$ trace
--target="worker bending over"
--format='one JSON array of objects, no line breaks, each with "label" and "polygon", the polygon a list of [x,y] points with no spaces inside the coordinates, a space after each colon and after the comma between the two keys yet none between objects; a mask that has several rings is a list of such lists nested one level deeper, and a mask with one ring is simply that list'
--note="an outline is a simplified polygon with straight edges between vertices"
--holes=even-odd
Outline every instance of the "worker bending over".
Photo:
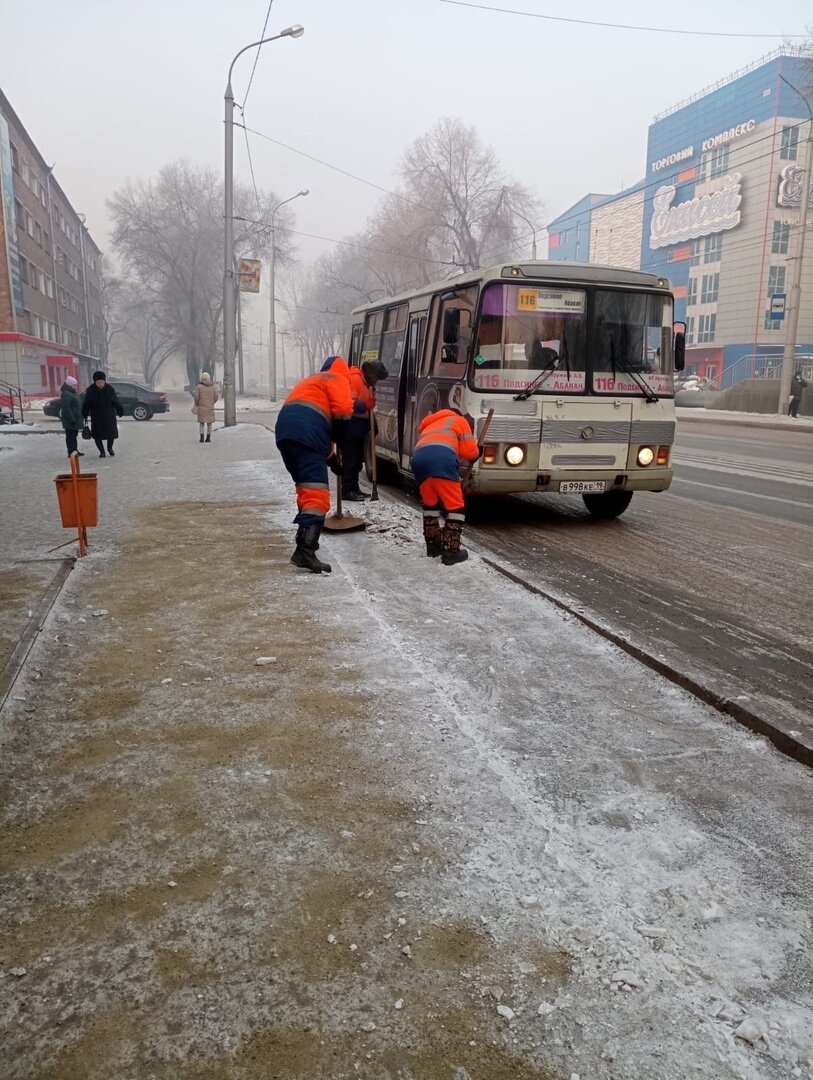
[{"label": "worker bending over", "polygon": [[[389,376],[384,364],[379,361],[365,361],[360,367],[354,366],[349,367],[351,392],[353,399],[353,415],[348,426],[347,436],[341,448],[341,487],[343,500],[359,502],[370,497],[359,488],[359,477],[363,465],[365,443],[371,428],[371,412],[376,408],[375,385]],[[329,370],[335,358],[328,358],[321,371]]]},{"label": "worker bending over", "polygon": [[320,561],[316,555],[325,518],[330,508],[330,495],[328,479],[328,461],[334,453],[334,443],[340,447],[346,436],[348,424],[353,412],[349,367],[341,357],[334,357],[329,368],[303,379],[294,386],[281,408],[275,427],[276,443],[287,469],[295,483],[298,512],[294,520],[297,525],[296,548],[291,560],[294,565],[318,573],[331,571],[331,565]]},{"label": "worker bending over", "polygon": [[[444,409],[428,415],[420,424],[418,440],[411,461],[411,468],[419,487],[423,508],[424,535],[428,557],[441,556],[443,564],[450,565],[465,561],[469,553],[460,546],[465,518],[465,506],[459,471],[460,461],[473,462],[480,456],[480,450],[468,422],[457,409]],[[446,519],[441,527],[441,511]]]}]

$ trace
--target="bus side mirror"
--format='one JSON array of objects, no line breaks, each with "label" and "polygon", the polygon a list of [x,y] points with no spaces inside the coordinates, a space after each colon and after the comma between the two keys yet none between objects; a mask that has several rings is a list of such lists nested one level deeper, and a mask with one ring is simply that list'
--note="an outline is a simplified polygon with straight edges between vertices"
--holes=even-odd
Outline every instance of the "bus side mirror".
[{"label": "bus side mirror", "polygon": [[675,371],[683,371],[685,367],[685,342],[686,324],[682,322],[678,322],[673,325],[674,336],[673,351]]},{"label": "bus side mirror", "polygon": [[454,345],[458,342],[460,329],[460,315],[461,313],[459,308],[446,308],[444,312],[443,329],[443,343],[446,345]]}]

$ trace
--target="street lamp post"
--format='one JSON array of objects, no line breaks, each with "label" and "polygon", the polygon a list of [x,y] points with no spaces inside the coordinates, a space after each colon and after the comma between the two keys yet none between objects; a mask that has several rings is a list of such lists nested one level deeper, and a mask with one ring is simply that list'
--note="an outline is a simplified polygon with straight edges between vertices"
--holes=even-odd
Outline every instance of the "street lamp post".
[{"label": "street lamp post", "polygon": [[269,251],[269,272],[270,312],[268,358],[269,384],[269,399],[272,403],[277,401],[276,378],[276,337],[275,314],[275,217],[278,210],[284,205],[300,197],[309,195],[309,189],[303,189],[292,196],[276,204],[271,213]]},{"label": "street lamp post", "polygon": [[792,279],[789,296],[789,306],[787,314],[786,333],[780,379],[778,414],[783,416],[786,412],[795,361],[795,355],[801,300],[801,286],[811,186],[813,182],[813,110],[808,99],[781,74],[780,79],[794,90],[806,105],[810,118],[806,148],[802,185],[799,226],[799,238],[796,255],[793,260]]},{"label": "street lamp post", "polygon": [[227,427],[236,425],[235,368],[236,345],[234,273],[233,267],[234,251],[233,202],[233,121],[234,99],[231,81],[232,72],[237,59],[245,52],[269,42],[285,37],[299,38],[305,32],[301,25],[294,25],[275,35],[247,45],[234,56],[229,68],[225,93],[224,132],[225,141],[224,180],[224,271],[223,294],[223,378],[224,422]]}]

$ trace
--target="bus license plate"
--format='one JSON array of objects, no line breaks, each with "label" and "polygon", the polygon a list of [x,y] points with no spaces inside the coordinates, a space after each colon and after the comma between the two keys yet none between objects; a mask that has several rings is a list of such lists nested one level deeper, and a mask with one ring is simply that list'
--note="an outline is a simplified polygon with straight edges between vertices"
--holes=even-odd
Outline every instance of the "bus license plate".
[{"label": "bus license plate", "polygon": [[605,490],[605,481],[571,481],[569,482],[560,482],[559,493],[603,493]]}]

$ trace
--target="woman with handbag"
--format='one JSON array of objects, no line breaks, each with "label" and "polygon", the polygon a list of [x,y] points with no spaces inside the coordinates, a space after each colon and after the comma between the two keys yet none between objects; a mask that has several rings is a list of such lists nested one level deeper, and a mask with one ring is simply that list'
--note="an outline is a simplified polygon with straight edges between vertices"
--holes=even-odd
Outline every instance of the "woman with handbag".
[{"label": "woman with handbag", "polygon": [[[200,381],[194,392],[194,404],[191,411],[197,415],[199,430],[199,443],[210,443],[213,423],[215,419],[215,403],[219,400],[217,392],[212,382],[211,375],[207,372],[203,372],[200,377]],[[204,425],[206,429],[206,434],[204,439]]]},{"label": "woman with handbag", "polygon": [[[91,434],[96,444],[100,457],[115,456],[113,444],[118,437],[117,417],[123,417],[123,410],[115,389],[107,382],[105,373],[97,370],[93,375],[93,383],[85,390],[85,398],[82,408],[82,416],[90,419]],[[107,445],[107,455],[104,446],[105,440]]]},{"label": "woman with handbag", "polygon": [[84,457],[82,452],[78,450],[78,436],[83,427],[82,405],[78,395],[78,383],[75,377],[67,376],[61,388],[60,411],[60,419],[65,433],[67,452],[69,457],[74,453]]}]

